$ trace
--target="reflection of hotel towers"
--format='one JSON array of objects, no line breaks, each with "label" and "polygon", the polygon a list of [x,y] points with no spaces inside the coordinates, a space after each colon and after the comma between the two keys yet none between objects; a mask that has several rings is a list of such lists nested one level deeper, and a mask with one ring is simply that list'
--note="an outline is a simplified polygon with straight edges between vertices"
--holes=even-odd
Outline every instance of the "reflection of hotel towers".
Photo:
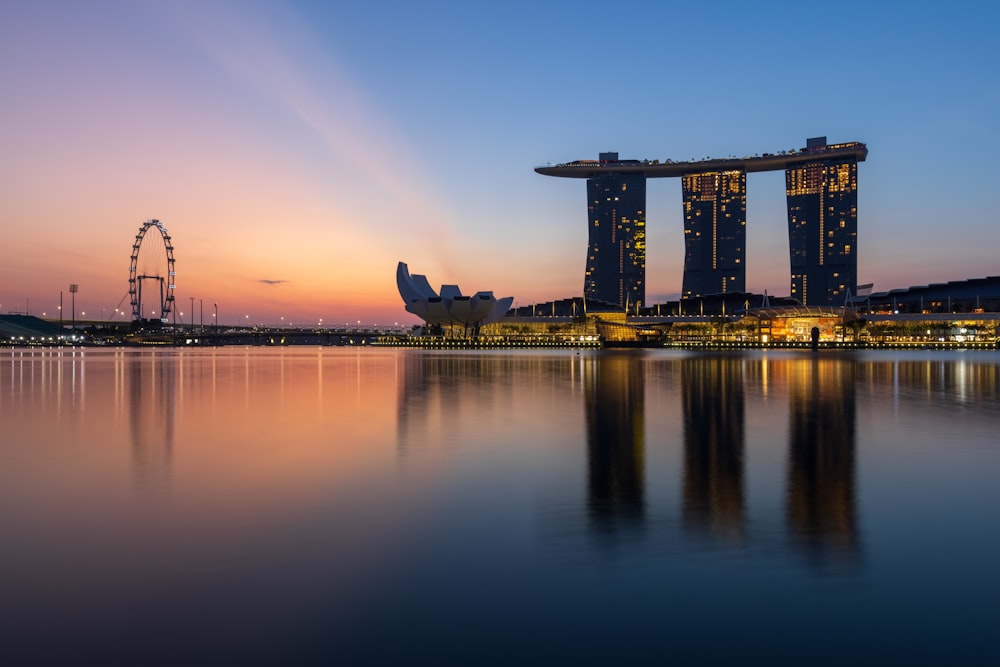
[{"label": "reflection of hotel towers", "polygon": [[598,528],[613,529],[623,520],[641,519],[644,513],[644,370],[642,359],[629,355],[611,354],[585,358],[584,374],[588,457],[588,486],[590,515]]},{"label": "reflection of hotel towers", "polygon": [[744,412],[743,367],[741,358],[694,357],[683,360],[681,365],[684,435],[683,511],[686,525],[690,527],[703,527],[713,532],[734,536],[741,535],[744,524],[744,445],[745,433]]},{"label": "reflection of hotel towers", "polygon": [[745,290],[746,173],[785,169],[791,275],[790,294],[804,305],[842,305],[848,292],[855,293],[857,280],[857,163],[866,159],[867,147],[859,142],[827,145],[825,136],[809,139],[802,150],[742,158],[708,159],[688,162],[620,160],[617,153],[600,153],[600,160],[584,160],[535,168],[536,173],[560,177],[587,178],[589,244],[584,295],[623,306],[645,304],[646,182],[648,178],[681,177],[684,203],[685,262],[682,289],[683,298]]},{"label": "reflection of hotel towers", "polygon": [[173,360],[157,355],[150,356],[127,353],[123,357],[127,390],[125,394],[127,400],[132,448],[133,481],[143,494],[154,496],[165,492],[169,482],[172,454],[174,419],[174,405],[177,387]]},{"label": "reflection of hotel towers", "polygon": [[855,365],[814,360],[811,364],[795,364],[790,381],[790,424],[787,499],[787,517],[790,530],[810,554],[820,557],[837,551],[844,555],[854,555],[857,543],[854,489],[855,463]]}]

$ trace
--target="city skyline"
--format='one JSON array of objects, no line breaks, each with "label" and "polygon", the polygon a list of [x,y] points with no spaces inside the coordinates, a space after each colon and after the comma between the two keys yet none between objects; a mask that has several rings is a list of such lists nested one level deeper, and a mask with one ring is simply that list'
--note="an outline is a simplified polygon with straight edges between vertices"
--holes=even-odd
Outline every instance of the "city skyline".
[{"label": "city skyline", "polygon": [[[74,283],[78,312],[112,312],[128,292],[128,255],[137,228],[152,217],[170,226],[177,262],[176,308],[189,321],[191,301],[218,304],[222,320],[416,322],[400,305],[393,280],[397,261],[406,261],[447,283],[473,284],[514,296],[519,305],[580,295],[581,258],[589,244],[580,224],[580,185],[537,178],[534,167],[614,150],[625,156],[686,160],[798,148],[803,137],[857,138],[871,148],[858,195],[858,280],[880,290],[994,275],[1000,231],[992,201],[992,156],[1000,147],[995,121],[1000,104],[987,3],[963,3],[949,13],[908,12],[849,2],[837,9],[844,22],[832,27],[822,9],[779,2],[764,9],[724,3],[725,22],[716,10],[640,3],[608,13],[593,3],[555,3],[479,8],[457,4],[331,7],[316,3],[99,3],[54,2],[10,7],[0,28],[0,83],[6,92],[0,127],[5,156],[0,165],[0,312],[52,313]],[[781,174],[747,176],[746,290],[788,295],[787,219]],[[673,183],[649,188],[646,214],[646,303],[680,297],[685,256],[682,186]],[[822,61],[788,58],[788,46],[822,30],[837,32]],[[722,86],[704,74],[733,61],[741,64]],[[607,45],[616,40],[629,47],[628,68]]]}]

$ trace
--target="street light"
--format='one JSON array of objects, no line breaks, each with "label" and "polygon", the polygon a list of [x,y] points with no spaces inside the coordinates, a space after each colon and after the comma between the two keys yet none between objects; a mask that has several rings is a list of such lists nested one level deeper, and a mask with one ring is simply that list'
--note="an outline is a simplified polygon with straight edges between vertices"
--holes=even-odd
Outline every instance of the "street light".
[{"label": "street light", "polygon": [[72,296],[72,327],[75,331],[75,295],[78,291],[78,284],[72,284],[69,286],[69,290]]}]

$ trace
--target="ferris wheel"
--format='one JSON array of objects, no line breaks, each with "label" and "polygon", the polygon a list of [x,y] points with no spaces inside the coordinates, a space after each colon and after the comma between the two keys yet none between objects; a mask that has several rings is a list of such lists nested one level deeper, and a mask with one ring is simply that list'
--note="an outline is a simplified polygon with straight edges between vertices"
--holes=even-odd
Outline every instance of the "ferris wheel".
[{"label": "ferris wheel", "polygon": [[[136,236],[132,249],[129,278],[129,292],[131,303],[133,322],[156,317],[163,323],[167,323],[174,304],[175,274],[175,263],[171,238],[162,222],[151,218],[142,224]],[[158,291],[158,297],[150,302],[149,293],[150,287]],[[147,236],[150,229],[159,232]],[[155,283],[151,286],[143,286],[149,282]]]}]

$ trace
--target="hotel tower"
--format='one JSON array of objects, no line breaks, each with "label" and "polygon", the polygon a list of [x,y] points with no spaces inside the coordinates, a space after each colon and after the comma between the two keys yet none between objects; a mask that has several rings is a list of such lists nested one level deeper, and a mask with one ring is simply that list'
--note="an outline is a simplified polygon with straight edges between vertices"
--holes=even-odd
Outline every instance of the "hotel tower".
[{"label": "hotel tower", "polygon": [[645,305],[646,231],[646,182],[647,178],[681,177],[684,213],[684,264],[682,300],[732,292],[746,293],[746,173],[785,170],[789,240],[790,296],[807,306],[840,306],[857,291],[857,164],[867,158],[867,147],[860,141],[828,145],[825,137],[809,138],[805,148],[744,157],[685,161],[620,160],[617,153],[601,153],[599,160],[582,160],[535,168],[537,174],[587,179],[589,240],[584,283],[584,297],[614,304],[629,310]]}]

